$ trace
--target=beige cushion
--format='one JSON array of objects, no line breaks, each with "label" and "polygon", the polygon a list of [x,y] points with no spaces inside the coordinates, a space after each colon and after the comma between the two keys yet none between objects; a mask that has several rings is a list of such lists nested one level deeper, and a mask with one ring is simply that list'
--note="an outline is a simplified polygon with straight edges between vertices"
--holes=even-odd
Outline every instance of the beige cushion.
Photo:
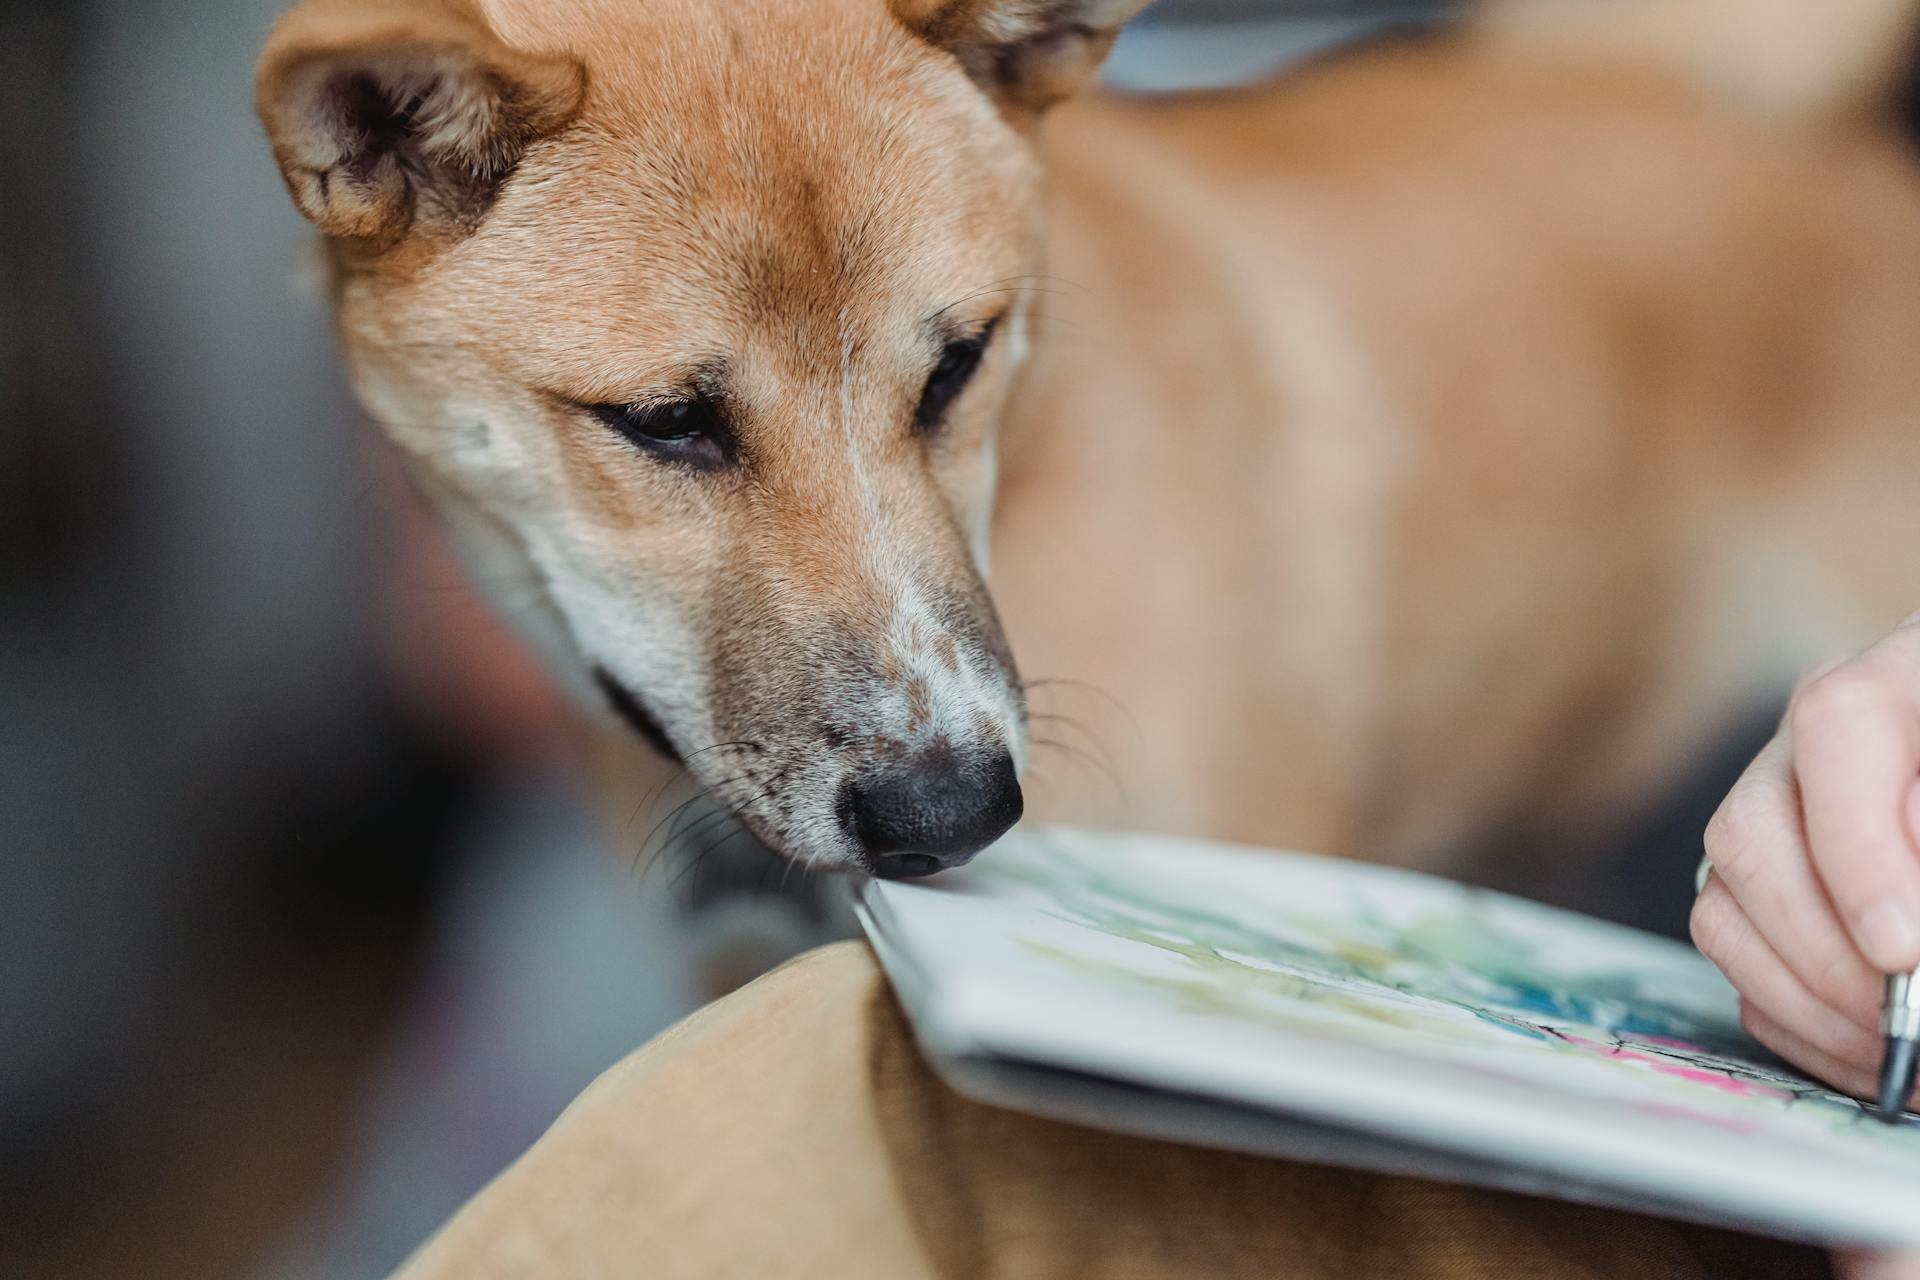
[{"label": "beige cushion", "polygon": [[922,1063],[869,952],[852,943],[808,954],[695,1015],[602,1076],[534,1147],[445,1226],[399,1274],[407,1280],[477,1280],[484,1277],[833,1278],[837,1280],[1002,1277],[1119,1278],[1270,1277],[1328,1280],[1494,1277],[1795,1277],[1828,1274],[1820,1254],[1727,1233],[1525,1197],[1215,1152],[1105,1134],[975,1105],[946,1090]]}]

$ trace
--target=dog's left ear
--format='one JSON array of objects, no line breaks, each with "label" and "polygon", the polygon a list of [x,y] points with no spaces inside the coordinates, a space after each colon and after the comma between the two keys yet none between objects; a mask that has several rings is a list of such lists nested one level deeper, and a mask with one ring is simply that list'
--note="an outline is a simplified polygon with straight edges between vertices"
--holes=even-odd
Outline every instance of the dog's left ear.
[{"label": "dog's left ear", "polygon": [[1143,8],[1150,0],[891,0],[894,14],[921,38],[952,53],[971,75],[1014,118],[1028,118],[1090,84],[1121,26]]},{"label": "dog's left ear", "polygon": [[327,235],[384,250],[414,232],[469,228],[531,144],[559,130],[572,118],[584,93],[584,73],[570,58],[511,48],[491,32],[473,0],[307,0],[275,26],[255,77],[258,110],[291,193],[300,210]]}]

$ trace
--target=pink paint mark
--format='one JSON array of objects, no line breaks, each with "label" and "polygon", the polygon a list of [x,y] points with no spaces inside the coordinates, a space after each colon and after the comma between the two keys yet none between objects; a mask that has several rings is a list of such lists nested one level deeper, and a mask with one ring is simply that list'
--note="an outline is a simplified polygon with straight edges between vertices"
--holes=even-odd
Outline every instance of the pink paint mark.
[{"label": "pink paint mark", "polygon": [[[1620,1046],[1601,1043],[1564,1033],[1561,1038],[1566,1042],[1602,1056],[1643,1065],[1655,1071],[1736,1096],[1784,1099],[1792,1097],[1787,1091],[1713,1071],[1683,1064]],[[1691,1047],[1675,1041],[1675,1047]]]},{"label": "pink paint mark", "polygon": [[1761,1133],[1767,1126],[1739,1117],[1718,1115],[1675,1104],[1652,1102],[1634,1103],[1636,1109],[1649,1114],[1678,1119],[1709,1126],[1745,1136]]},{"label": "pink paint mark", "polygon": [[1706,1051],[1694,1043],[1678,1038],[1647,1035],[1636,1037],[1649,1044],[1688,1053],[1702,1053]]}]

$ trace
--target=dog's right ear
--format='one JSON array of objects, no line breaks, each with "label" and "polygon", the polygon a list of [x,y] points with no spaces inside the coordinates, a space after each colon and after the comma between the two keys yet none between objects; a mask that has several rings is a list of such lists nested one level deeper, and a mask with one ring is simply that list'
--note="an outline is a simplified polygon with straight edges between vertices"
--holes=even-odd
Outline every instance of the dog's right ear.
[{"label": "dog's right ear", "polygon": [[954,55],[969,74],[1014,119],[1029,120],[1050,105],[1079,91],[1092,80],[1122,26],[1148,4],[1150,0],[890,0],[893,13],[914,34]]},{"label": "dog's right ear", "polygon": [[283,18],[269,39],[256,75],[256,101],[274,153],[297,207],[326,234],[383,248],[415,229],[457,230],[475,221],[531,143],[556,131],[574,116],[584,92],[584,71],[569,57],[513,50],[459,0],[311,0]]}]

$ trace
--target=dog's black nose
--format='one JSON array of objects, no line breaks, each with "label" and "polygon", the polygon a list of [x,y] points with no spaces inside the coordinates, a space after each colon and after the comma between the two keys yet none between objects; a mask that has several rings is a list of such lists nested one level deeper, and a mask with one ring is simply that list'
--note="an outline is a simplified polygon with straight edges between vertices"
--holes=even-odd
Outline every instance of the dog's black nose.
[{"label": "dog's black nose", "polygon": [[967,759],[942,748],[851,783],[845,799],[852,833],[865,852],[876,874],[884,878],[920,877],[964,864],[1010,828],[1024,812],[1022,795],[1011,758],[1006,752]]}]

